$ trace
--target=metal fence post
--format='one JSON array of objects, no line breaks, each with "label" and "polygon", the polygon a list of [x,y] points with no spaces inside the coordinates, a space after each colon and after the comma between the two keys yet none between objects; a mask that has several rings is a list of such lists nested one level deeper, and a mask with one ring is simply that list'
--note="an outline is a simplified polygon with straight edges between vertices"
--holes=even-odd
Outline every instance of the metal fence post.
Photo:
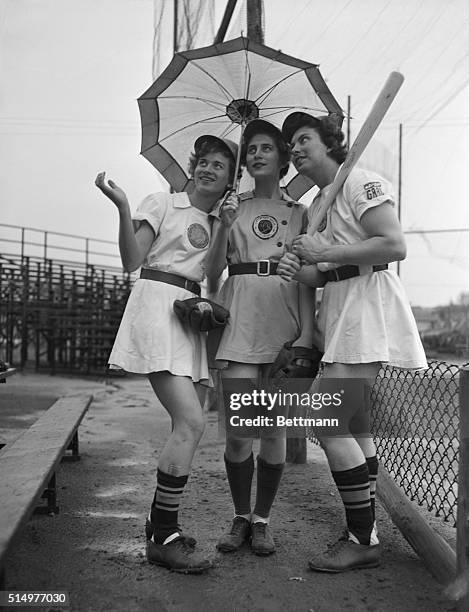
[{"label": "metal fence post", "polygon": [[457,574],[460,582],[457,608],[460,612],[469,610],[469,367],[460,368],[459,384],[460,439],[459,454],[458,495],[457,520]]}]

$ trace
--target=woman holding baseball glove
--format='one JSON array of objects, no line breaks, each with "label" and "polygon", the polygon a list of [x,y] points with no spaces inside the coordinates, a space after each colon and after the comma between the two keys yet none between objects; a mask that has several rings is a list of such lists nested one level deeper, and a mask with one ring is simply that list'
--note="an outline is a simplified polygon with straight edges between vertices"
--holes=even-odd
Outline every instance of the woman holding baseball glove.
[{"label": "woman holding baseball glove", "polygon": [[[312,570],[336,573],[350,569],[378,566],[380,553],[375,521],[375,493],[378,465],[375,446],[369,429],[369,393],[382,363],[405,369],[425,368],[427,363],[412,312],[400,280],[387,266],[391,262],[404,259],[406,252],[405,240],[394,208],[394,197],[390,183],[372,171],[354,168],[343,185],[318,230],[312,235],[305,234],[294,239],[291,253],[287,253],[279,263],[277,273],[287,281],[294,279],[313,287],[324,286],[318,317],[318,326],[322,336],[322,368],[310,391],[319,393],[345,390],[342,404],[333,415],[342,421],[340,436],[332,428],[314,431],[326,453],[331,471],[345,509],[347,529],[344,535],[324,553],[314,556],[309,565]],[[347,154],[343,134],[333,117],[316,118],[298,111],[288,116],[282,128],[285,139],[291,143],[293,161],[298,172],[314,180],[320,189],[309,211],[312,217],[325,196]],[[351,391],[357,381],[363,383],[359,396]]]},{"label": "woman holding baseball glove", "polygon": [[193,330],[178,319],[173,309],[175,300],[183,301],[200,294],[200,283],[204,276],[204,261],[209,245],[212,226],[211,213],[216,203],[232,185],[238,147],[234,143],[211,136],[201,136],[194,144],[194,153],[189,160],[195,187],[191,193],[157,193],[146,197],[132,217],[126,194],[112,181],[105,182],[105,173],[97,174],[96,185],[117,207],[119,215],[119,247],[124,268],[130,272],[142,266],[139,279],[134,283],[109,360],[110,365],[135,373],[147,374],[154,391],[171,418],[172,431],[159,458],[156,490],[146,526],[148,561],[182,573],[199,573],[211,567],[211,562],[195,552],[195,539],[183,535],[178,520],[178,509],[190,470],[194,454],[204,429],[203,404],[205,389],[210,379],[206,356],[205,335]]},{"label": "woman holding baseball glove", "polygon": [[[265,120],[252,120],[245,129],[241,159],[255,183],[254,191],[230,196],[221,207],[206,263],[208,277],[217,280],[228,263],[228,275],[216,299],[230,311],[230,318],[221,338],[215,358],[222,369],[223,387],[225,398],[232,392],[240,392],[240,380],[261,383],[285,342],[294,340],[295,346],[307,351],[312,348],[312,313],[314,292],[309,288],[295,283],[285,284],[276,273],[277,263],[296,235],[305,229],[305,207],[289,198],[280,188],[279,181],[288,171],[289,151],[279,129]],[[256,433],[243,432],[227,427],[225,462],[235,514],[230,530],[219,540],[217,547],[222,552],[237,551],[246,540],[251,542],[252,551],[260,556],[275,553],[275,545],[269,526],[270,513],[283,472],[286,448],[285,430],[272,432],[267,426],[260,434],[260,451],[257,460],[257,487],[255,505],[251,509],[251,488],[254,470],[252,447]],[[229,413],[229,406],[225,405],[225,412]]]}]

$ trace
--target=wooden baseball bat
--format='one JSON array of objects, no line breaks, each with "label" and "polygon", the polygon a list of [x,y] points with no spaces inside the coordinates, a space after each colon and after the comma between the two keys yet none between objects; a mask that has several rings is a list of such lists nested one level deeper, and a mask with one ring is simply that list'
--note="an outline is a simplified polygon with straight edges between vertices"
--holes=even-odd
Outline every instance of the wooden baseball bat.
[{"label": "wooden baseball bat", "polygon": [[400,73],[395,71],[391,72],[359,132],[331,186],[327,194],[314,214],[310,226],[308,230],[308,234],[313,235],[317,230],[323,220],[326,213],[332,204],[348,176],[362,154],[377,129],[404,81],[404,76]]}]

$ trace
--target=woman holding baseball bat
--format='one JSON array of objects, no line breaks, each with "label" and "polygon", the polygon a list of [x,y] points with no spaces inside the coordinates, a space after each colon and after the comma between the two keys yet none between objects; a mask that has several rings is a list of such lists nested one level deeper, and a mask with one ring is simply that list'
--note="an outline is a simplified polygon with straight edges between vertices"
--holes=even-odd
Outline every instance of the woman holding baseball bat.
[{"label": "woman holding baseball bat", "polygon": [[[313,305],[313,292],[307,287],[283,283],[275,272],[279,259],[294,237],[305,229],[305,207],[287,196],[280,188],[279,181],[287,173],[290,156],[286,143],[279,129],[269,122],[258,119],[248,123],[243,137],[242,160],[255,183],[254,191],[232,196],[222,205],[207,261],[207,275],[217,280],[228,263],[229,276],[216,299],[230,310],[230,319],[223,332],[216,356],[222,374],[226,414],[231,414],[227,399],[231,393],[239,393],[244,382],[248,393],[255,384],[263,381],[284,343],[293,340],[298,352],[308,358],[312,344],[312,320],[309,314]],[[220,538],[217,547],[222,553],[239,550],[245,541],[250,541],[252,551],[258,555],[268,555],[275,552],[275,545],[269,525],[269,518],[284,468],[286,449],[285,428],[266,427],[260,432],[231,428],[226,424],[225,464],[234,506],[234,518],[228,532]],[[260,450],[257,459],[257,485],[255,505],[251,509],[251,487],[254,471],[253,438],[260,436]],[[309,365],[309,361],[303,358],[297,368]]]},{"label": "woman holding baseball bat", "polygon": [[[379,548],[375,520],[375,493],[378,463],[369,424],[369,393],[382,363],[405,369],[425,368],[427,363],[412,312],[399,278],[387,267],[390,262],[404,259],[406,252],[405,240],[394,208],[394,198],[391,185],[383,178],[371,171],[355,168],[350,173],[314,235],[305,234],[294,239],[291,253],[287,253],[279,263],[277,273],[286,280],[294,279],[313,287],[324,286],[318,317],[324,352],[320,374],[314,382],[311,392],[343,392],[342,405],[326,414],[341,420],[339,436],[333,427],[315,430],[328,459],[330,469],[345,508],[347,527],[345,534],[325,552],[314,557],[309,564],[311,570],[335,573],[351,569],[374,567],[379,564]],[[316,118],[298,111],[288,116],[282,129],[285,138],[291,144],[293,161],[298,172],[314,180],[320,189],[309,211],[311,219],[330,189],[347,155],[347,149],[343,144],[344,136],[333,117]]]}]

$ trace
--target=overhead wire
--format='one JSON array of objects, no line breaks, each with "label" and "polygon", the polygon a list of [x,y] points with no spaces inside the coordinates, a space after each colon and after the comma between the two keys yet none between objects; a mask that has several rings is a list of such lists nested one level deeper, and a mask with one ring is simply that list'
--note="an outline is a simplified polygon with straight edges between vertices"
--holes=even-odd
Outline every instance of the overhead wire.
[{"label": "overhead wire", "polygon": [[365,31],[351,50],[347,52],[339,62],[328,71],[328,75],[329,77],[345,62],[350,59],[355,51],[366,38],[367,35],[378,21],[383,13],[387,10],[388,6],[391,4],[392,0],[388,0],[379,12],[374,20]]}]

